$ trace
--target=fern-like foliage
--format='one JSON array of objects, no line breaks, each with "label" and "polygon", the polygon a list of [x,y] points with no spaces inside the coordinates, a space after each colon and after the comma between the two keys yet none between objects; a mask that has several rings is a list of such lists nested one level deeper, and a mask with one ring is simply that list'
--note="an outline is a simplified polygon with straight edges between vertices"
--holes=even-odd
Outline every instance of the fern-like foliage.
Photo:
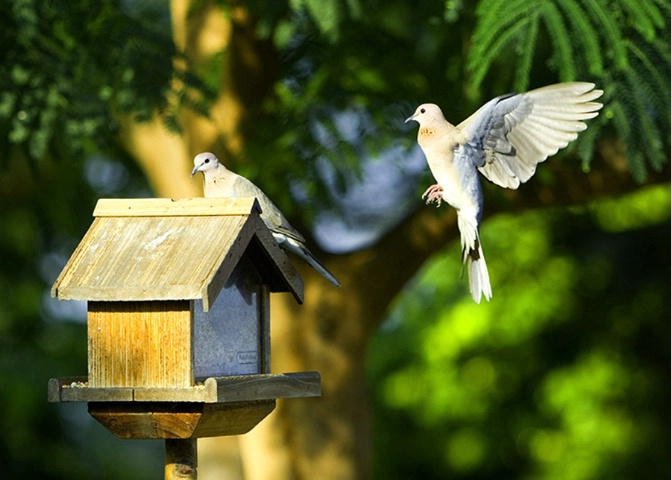
[{"label": "fern-like foliage", "polygon": [[668,40],[671,36],[671,3],[661,0],[481,0],[476,11],[477,21],[473,36],[473,44],[468,61],[473,86],[479,86],[496,65],[499,72],[502,61],[514,73],[512,81],[517,92],[528,89],[532,75],[539,67],[554,69],[561,81],[592,80],[604,89],[604,112],[579,139],[575,149],[588,169],[600,128],[610,124],[625,144],[632,174],[639,181],[645,181],[649,167],[659,171],[667,161],[671,112],[671,51]]}]

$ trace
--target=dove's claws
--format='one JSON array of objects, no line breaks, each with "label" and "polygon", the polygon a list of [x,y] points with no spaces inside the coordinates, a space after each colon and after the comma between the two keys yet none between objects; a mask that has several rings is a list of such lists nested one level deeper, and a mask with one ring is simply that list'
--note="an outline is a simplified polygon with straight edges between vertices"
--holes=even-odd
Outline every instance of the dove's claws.
[{"label": "dove's claws", "polygon": [[421,198],[425,201],[426,205],[430,205],[432,203],[436,203],[436,208],[440,207],[442,202],[442,198],[443,188],[438,184],[431,185],[423,194]]}]

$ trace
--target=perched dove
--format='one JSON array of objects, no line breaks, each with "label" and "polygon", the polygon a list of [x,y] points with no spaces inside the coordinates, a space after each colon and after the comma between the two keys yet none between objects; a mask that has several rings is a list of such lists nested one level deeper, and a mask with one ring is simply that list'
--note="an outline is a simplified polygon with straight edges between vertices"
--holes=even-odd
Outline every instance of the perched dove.
[{"label": "perched dove", "polygon": [[424,153],[431,171],[437,183],[428,188],[421,197],[429,204],[435,202],[439,207],[443,199],[457,210],[462,249],[462,263],[467,266],[471,296],[479,304],[483,294],[488,301],[492,295],[488,272],[479,237],[479,229],[483,208],[483,195],[477,173],[478,169],[488,180],[502,187],[515,189],[533,175],[537,165],[577,138],[578,133],[588,128],[583,121],[597,116],[602,104],[593,101],[602,95],[602,90],[595,90],[592,83],[577,82],[552,85],[520,94],[509,94],[491,100],[456,127],[446,121],[440,108],[434,104],[422,104],[405,122],[412,120],[419,122],[418,142]]},{"label": "perched dove", "polygon": [[273,202],[255,184],[243,177],[229,170],[219,162],[218,158],[213,153],[205,152],[197,155],[194,159],[194,167],[191,173],[191,177],[198,172],[203,172],[204,182],[204,191],[205,197],[213,198],[220,197],[256,197],[262,209],[261,218],[272,233],[279,246],[297,255],[335,286],[341,286],[338,281],[317,259],[306,247],[304,237],[293,228]]}]

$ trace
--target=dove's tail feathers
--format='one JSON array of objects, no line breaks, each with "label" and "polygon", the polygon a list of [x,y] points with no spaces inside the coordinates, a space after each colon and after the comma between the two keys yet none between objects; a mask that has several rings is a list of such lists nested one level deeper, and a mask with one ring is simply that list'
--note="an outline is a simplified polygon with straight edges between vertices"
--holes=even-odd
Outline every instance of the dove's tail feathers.
[{"label": "dove's tail feathers", "polygon": [[479,304],[483,295],[488,302],[491,299],[492,293],[486,262],[479,241],[476,241],[477,246],[477,250],[471,250],[468,254],[466,261],[468,271],[470,292],[474,301]]},{"label": "dove's tail feathers", "polygon": [[307,263],[322,276],[336,287],[340,287],[340,283],[328,269],[301,243],[284,235],[273,234],[281,248],[283,248],[295,254]]},{"label": "dove's tail feathers", "polygon": [[467,267],[469,279],[469,286],[472,297],[476,303],[480,303],[483,294],[488,302],[492,296],[492,292],[487,268],[482,248],[480,242],[476,217],[477,216],[469,217],[465,212],[461,211],[458,215],[458,227],[461,235],[462,255],[462,263]]}]

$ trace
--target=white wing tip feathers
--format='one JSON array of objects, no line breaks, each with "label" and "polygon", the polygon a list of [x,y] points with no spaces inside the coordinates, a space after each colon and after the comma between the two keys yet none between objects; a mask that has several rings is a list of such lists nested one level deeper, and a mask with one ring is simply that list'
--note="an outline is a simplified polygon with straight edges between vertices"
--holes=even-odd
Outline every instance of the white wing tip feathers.
[{"label": "white wing tip feathers", "polygon": [[536,165],[555,154],[577,138],[579,132],[583,131],[588,127],[583,121],[596,117],[603,105],[593,101],[603,94],[602,90],[595,89],[594,83],[582,82],[575,82],[552,85],[533,90],[521,95],[522,101],[531,105],[530,109],[524,109],[521,118],[511,111],[507,122],[511,122],[510,129],[504,138],[514,147],[515,155],[507,156],[494,151],[487,152],[487,161],[479,170],[488,179],[501,187],[514,189],[529,179],[535,173]]}]

